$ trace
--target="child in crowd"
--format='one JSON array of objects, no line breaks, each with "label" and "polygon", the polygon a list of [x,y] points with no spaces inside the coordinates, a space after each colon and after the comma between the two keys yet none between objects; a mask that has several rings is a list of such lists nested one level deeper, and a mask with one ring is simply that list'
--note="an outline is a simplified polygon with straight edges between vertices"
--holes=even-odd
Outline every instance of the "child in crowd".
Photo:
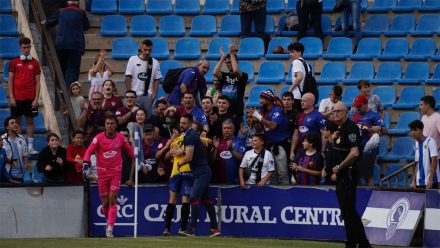
[{"label": "child in crowd", "polygon": [[416,163],[414,176],[412,178],[411,188],[426,188],[428,189],[433,188],[437,189],[439,185],[440,174],[438,160],[438,154],[437,145],[434,139],[427,137],[423,135],[424,124],[420,120],[416,120],[407,125],[410,129],[410,133],[411,137],[415,140],[414,151],[415,149],[415,163]]},{"label": "child in crowd", "polygon": [[[361,94],[366,96],[368,100],[368,107],[371,111],[376,112],[380,114],[383,121],[385,114],[385,112],[383,106],[380,99],[378,95],[372,94],[372,90],[371,85],[368,81],[364,80],[360,80],[357,85],[358,90]],[[353,117],[357,112],[358,112],[356,107],[352,107],[350,111]]]},{"label": "child in crowd", "polygon": [[40,173],[44,173],[43,178],[43,182],[48,183],[65,183],[65,174],[67,170],[68,166],[66,159],[66,149],[60,146],[60,139],[58,135],[54,133],[50,133],[47,137],[47,146],[40,152],[37,163],[37,168]]},{"label": "child in crowd", "polygon": [[333,108],[335,104],[341,100],[343,91],[340,85],[335,85],[329,94],[329,98],[322,99],[319,106],[319,112],[322,113],[327,120],[333,120]]},{"label": "child in crowd", "polygon": [[89,92],[88,98],[91,99],[91,94],[96,91],[103,93],[103,85],[104,81],[108,80],[114,71],[112,66],[106,61],[105,60],[106,52],[105,50],[101,50],[99,54],[95,57],[95,60],[93,65],[88,74],[88,78],[91,82],[91,86]]},{"label": "child in crowd", "polygon": [[77,184],[81,184],[83,182],[82,171],[83,158],[87,148],[83,145],[84,139],[84,133],[78,130],[73,133],[72,138],[72,143],[67,148],[67,161],[69,162],[69,166],[68,170],[66,174],[66,180],[71,183]]},{"label": "child in crowd", "polygon": [[[78,119],[81,114],[84,98],[81,94],[81,85],[79,82],[75,81],[70,86],[70,90],[69,90],[71,102],[72,104],[76,119]],[[64,113],[67,114],[67,111]]]},{"label": "child in crowd", "polygon": [[248,151],[252,149],[252,138],[255,133],[261,132],[263,131],[261,126],[259,122],[251,115],[247,114],[246,117],[246,125],[241,124],[241,126],[237,136],[245,141],[245,147],[246,151]]},{"label": "child in crowd", "polygon": [[320,144],[319,139],[321,138],[315,134],[310,134],[305,137],[303,144],[304,149],[298,152],[293,162],[290,163],[290,168],[296,172],[296,183],[299,185],[319,185],[321,175],[321,171],[323,167],[323,160],[321,155],[316,149],[318,144]]},{"label": "child in crowd", "polygon": [[103,90],[104,98],[102,106],[103,111],[109,111],[113,114],[115,114],[117,109],[121,107],[123,107],[123,103],[121,99],[117,96],[116,91],[116,86],[114,82],[113,81],[109,79],[110,80],[105,80],[103,84]]},{"label": "child in crowd", "polygon": [[8,182],[14,184],[21,184],[21,182],[17,180],[15,180],[10,177],[9,173],[6,168],[6,162],[7,158],[6,151],[3,147],[3,139],[0,138],[0,183],[6,183]]},{"label": "child in crowd", "polygon": [[206,96],[210,96],[211,97],[213,102],[213,106],[217,106],[217,102],[218,98],[222,93],[222,86],[218,78],[214,74],[213,79],[213,86],[209,88],[206,94]]}]

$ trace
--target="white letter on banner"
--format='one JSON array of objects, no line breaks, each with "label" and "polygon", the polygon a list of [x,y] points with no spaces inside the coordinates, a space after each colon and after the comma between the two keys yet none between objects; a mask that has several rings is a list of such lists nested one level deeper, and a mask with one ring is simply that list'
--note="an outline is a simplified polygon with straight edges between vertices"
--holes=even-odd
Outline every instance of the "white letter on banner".
[{"label": "white letter on banner", "polygon": [[293,207],[291,206],[287,206],[289,207],[284,207],[281,212],[281,219],[283,223],[288,224],[295,224],[295,220],[288,220],[286,217],[286,212],[288,212],[292,213],[293,211]]},{"label": "white letter on banner", "polygon": [[312,208],[308,208],[310,209],[307,209],[307,222],[308,224],[319,225],[318,218],[319,214],[318,211]]},{"label": "white letter on banner", "polygon": [[250,217],[250,221],[246,223],[264,223],[262,217],[260,210],[258,206],[252,206],[252,212]]},{"label": "white letter on banner", "polygon": [[231,209],[230,213],[230,217],[228,220],[226,213],[228,209],[228,206],[221,206],[222,216],[222,222],[225,223],[232,223],[234,219],[233,209],[229,207],[229,209]]},{"label": "white letter on banner", "polygon": [[264,223],[271,224],[276,224],[277,220],[277,219],[275,216],[271,221],[270,217],[270,213],[271,207],[269,206],[265,206],[263,207],[264,211]]},{"label": "white letter on banner", "polygon": [[296,215],[295,224],[307,224],[305,218],[303,218],[303,213],[307,212],[306,211],[306,208],[302,207],[296,207],[295,209]]},{"label": "white letter on banner", "polygon": [[331,209],[327,208],[315,208],[315,211],[319,212],[317,213],[322,213],[322,218],[321,225],[328,225],[328,223],[327,216],[329,211],[331,211]]},{"label": "white letter on banner", "polygon": [[340,216],[341,214],[341,213],[340,209],[332,209],[331,212],[331,220],[330,225],[334,226],[335,225],[343,226],[344,224],[344,223]]},{"label": "white letter on banner", "polygon": [[159,215],[156,217],[152,217],[150,213],[150,209],[158,211],[159,209],[159,205],[157,204],[152,204],[150,205],[149,205],[145,208],[144,213],[145,219],[148,221],[157,222],[161,222],[163,221],[162,212],[164,211],[161,211]]},{"label": "white letter on banner", "polygon": [[131,205],[127,205],[123,206],[121,210],[123,218],[124,217],[130,218],[134,216],[134,214],[129,214],[127,213],[127,209],[133,210],[133,206]]},{"label": "white letter on banner", "polygon": [[102,213],[102,205],[100,205],[97,209],[97,215],[102,218],[105,217]]}]

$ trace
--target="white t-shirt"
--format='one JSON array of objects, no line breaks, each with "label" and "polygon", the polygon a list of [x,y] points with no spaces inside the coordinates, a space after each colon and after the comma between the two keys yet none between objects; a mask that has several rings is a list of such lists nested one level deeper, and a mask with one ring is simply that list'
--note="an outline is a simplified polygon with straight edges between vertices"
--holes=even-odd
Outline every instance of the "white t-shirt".
[{"label": "white t-shirt", "polygon": [[89,71],[88,78],[91,82],[92,87],[93,86],[97,85],[98,86],[102,86],[103,82],[109,79],[111,75],[111,72],[109,70],[105,70],[102,76],[101,75],[99,72],[96,72],[95,76],[92,76],[91,71]]},{"label": "white t-shirt", "polygon": [[[305,77],[306,75],[305,69],[301,60],[297,59],[295,59],[292,63],[292,85],[296,78],[295,73],[297,72],[301,72],[303,77],[302,81],[300,82],[299,87],[301,88],[301,92],[303,90]],[[298,86],[293,89],[294,100],[295,99],[299,99],[300,101],[301,97],[302,97],[299,89]],[[311,66],[308,66],[309,68],[308,68],[310,72],[310,67]]]},{"label": "white t-shirt", "polygon": [[[275,170],[274,161],[273,157],[270,151],[266,150],[265,151],[264,158],[261,173],[261,179],[265,177],[268,173]],[[251,166],[253,161],[258,154],[254,152],[254,150],[253,149],[246,152],[241,163],[240,168],[247,168]],[[252,167],[251,170],[251,174],[248,180],[247,179],[247,184],[256,184],[256,178],[258,170],[258,161],[256,161]],[[269,179],[266,184],[269,184]]]},{"label": "white t-shirt", "polygon": [[322,99],[319,106],[319,110],[318,111],[322,113],[324,113],[328,111],[328,110],[332,110],[334,108],[334,104],[333,103],[330,99],[331,98],[324,98],[326,99]]},{"label": "white t-shirt", "polygon": [[440,144],[440,114],[436,112],[435,112],[429,116],[425,115],[422,116],[421,121],[422,121],[424,125],[423,134],[424,136],[433,138],[437,144]]},{"label": "white t-shirt", "polygon": [[[419,142],[415,141],[415,161],[418,162],[418,169],[416,177],[416,186],[426,186],[427,180],[430,175],[431,158],[436,156],[438,157],[437,145],[434,139],[428,137],[424,140],[422,154],[420,154],[419,147]],[[440,174],[439,170],[438,159],[437,160],[437,167],[435,173],[437,174],[433,178],[433,183],[438,182],[440,178]]]},{"label": "white t-shirt", "polygon": [[[145,85],[146,75],[147,69],[146,71],[148,61],[141,60],[137,54],[136,56],[131,56],[127,64],[125,76],[132,75],[132,85],[131,90],[135,90],[138,96],[144,95],[145,89]],[[153,58],[152,60],[153,62],[152,73],[148,91],[148,95],[152,95],[154,80],[161,80],[162,76],[160,69],[159,62]]]}]

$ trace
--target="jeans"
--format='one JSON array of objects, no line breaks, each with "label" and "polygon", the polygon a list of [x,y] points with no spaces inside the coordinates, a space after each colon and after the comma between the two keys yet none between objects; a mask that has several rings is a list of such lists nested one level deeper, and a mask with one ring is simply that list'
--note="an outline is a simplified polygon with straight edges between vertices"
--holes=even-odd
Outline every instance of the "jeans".
[{"label": "jeans", "polygon": [[260,9],[253,11],[248,12],[244,12],[240,14],[241,28],[241,32],[242,38],[250,37],[251,33],[252,21],[254,22],[255,28],[255,32],[257,36],[263,39],[265,38],[266,15],[266,8],[260,8]]},{"label": "jeans", "polygon": [[77,50],[69,49],[59,49],[58,48],[57,53],[61,68],[62,71],[64,76],[67,88],[68,89],[69,89],[71,84],[79,79],[81,60],[81,52]]},{"label": "jeans", "polygon": [[350,14],[352,15],[353,23],[354,36],[359,40],[361,36],[360,17],[361,11],[360,0],[350,0],[350,5],[345,8],[341,13],[342,15],[342,30],[344,34],[344,35],[348,36],[349,32],[349,20]]}]

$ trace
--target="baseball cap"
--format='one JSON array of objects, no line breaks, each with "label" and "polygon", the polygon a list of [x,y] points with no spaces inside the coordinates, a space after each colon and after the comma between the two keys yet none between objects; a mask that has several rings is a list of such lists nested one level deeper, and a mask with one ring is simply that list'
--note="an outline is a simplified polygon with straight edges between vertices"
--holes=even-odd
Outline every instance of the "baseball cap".
[{"label": "baseball cap", "polygon": [[145,123],[143,130],[144,132],[153,131],[154,129],[154,128],[151,124],[147,123],[146,125]]},{"label": "baseball cap", "polygon": [[356,107],[356,108],[361,106],[363,104],[368,104],[368,98],[364,95],[361,94],[361,95],[356,96],[356,97],[352,105],[352,106]]}]

